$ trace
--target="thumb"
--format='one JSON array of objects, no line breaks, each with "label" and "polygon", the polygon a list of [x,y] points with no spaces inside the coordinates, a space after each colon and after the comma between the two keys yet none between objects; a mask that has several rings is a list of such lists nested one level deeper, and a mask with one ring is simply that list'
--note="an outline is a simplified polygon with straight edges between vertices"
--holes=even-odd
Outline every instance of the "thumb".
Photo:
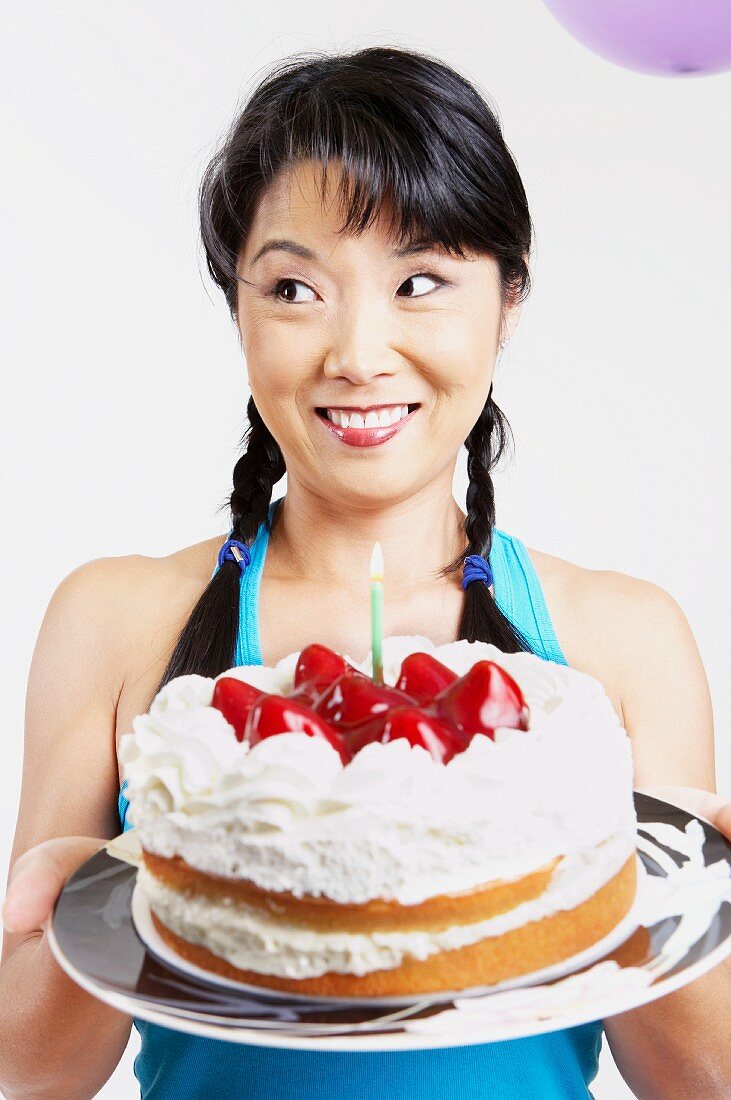
[{"label": "thumb", "polygon": [[51,912],[58,896],[68,878],[87,859],[108,842],[104,839],[80,836],[52,838],[30,848],[16,860],[11,871],[3,911],[3,923],[7,932],[27,933],[41,929]]},{"label": "thumb", "polygon": [[726,797],[709,790],[678,785],[652,785],[635,788],[641,793],[645,793],[676,805],[690,813],[707,821],[731,840],[731,804]]}]

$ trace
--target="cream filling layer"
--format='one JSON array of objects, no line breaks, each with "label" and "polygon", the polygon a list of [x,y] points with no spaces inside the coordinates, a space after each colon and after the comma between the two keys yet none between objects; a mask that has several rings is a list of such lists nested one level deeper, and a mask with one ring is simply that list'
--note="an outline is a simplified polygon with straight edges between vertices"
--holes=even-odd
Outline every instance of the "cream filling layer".
[{"label": "cream filling layer", "polygon": [[538,898],[528,901],[499,916],[466,925],[455,925],[435,932],[321,933],[290,924],[270,921],[257,909],[228,901],[212,901],[202,896],[189,896],[171,888],[152,875],[143,864],[138,870],[137,882],[160,921],[187,941],[205,948],[237,968],[293,979],[318,976],[330,972],[362,975],[373,971],[398,967],[407,958],[422,960],[436,953],[462,947],[580,905],[612,878],[635,850],[636,836],[633,828],[617,834],[600,845],[582,849],[566,857],[554,873],[548,887]]}]

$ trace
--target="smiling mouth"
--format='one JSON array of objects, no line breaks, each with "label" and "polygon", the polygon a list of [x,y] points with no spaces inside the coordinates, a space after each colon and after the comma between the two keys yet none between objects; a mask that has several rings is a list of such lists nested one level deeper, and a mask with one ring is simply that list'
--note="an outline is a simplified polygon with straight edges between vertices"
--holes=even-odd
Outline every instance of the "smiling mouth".
[{"label": "smiling mouth", "polygon": [[362,431],[377,428],[390,428],[406,418],[420,407],[417,403],[410,405],[369,405],[365,407],[350,405],[335,405],[314,409],[322,420],[327,420],[338,428],[354,428]]},{"label": "smiling mouth", "polygon": [[[386,443],[406,429],[421,406],[417,403],[397,405],[371,406],[369,410],[350,408],[349,413],[360,413],[359,422],[343,425],[339,412],[345,412],[347,407],[329,406],[336,419],[331,419],[325,407],[317,407],[315,411],[329,434],[345,445],[352,448],[374,448]],[[364,413],[369,414],[377,410],[396,414],[397,418],[391,422],[365,425]],[[407,415],[402,415],[405,408]]]}]

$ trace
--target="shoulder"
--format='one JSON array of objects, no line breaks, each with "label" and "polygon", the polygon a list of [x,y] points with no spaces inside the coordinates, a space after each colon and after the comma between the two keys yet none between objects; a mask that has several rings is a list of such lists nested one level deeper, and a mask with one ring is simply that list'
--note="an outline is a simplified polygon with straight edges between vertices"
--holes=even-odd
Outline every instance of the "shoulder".
[{"label": "shoulder", "polygon": [[211,538],[160,557],[135,554],[95,558],[80,564],[62,579],[52,595],[47,616],[86,625],[97,624],[103,637],[107,637],[110,644],[123,645],[126,637],[135,633],[135,627],[148,619],[192,608],[209,581],[215,567],[218,550],[225,540],[225,534]]},{"label": "shoulder", "polygon": [[617,632],[621,630],[622,646],[619,652],[626,652],[638,644],[646,647],[650,638],[663,637],[671,645],[687,642],[690,629],[682,607],[671,594],[653,582],[614,570],[588,568],[532,548],[527,548],[547,597],[559,606],[565,618],[569,615],[572,633],[582,637],[590,637],[595,644],[607,643],[608,651],[616,649]]},{"label": "shoulder", "polygon": [[170,585],[197,586],[202,580],[209,581],[215,567],[218,551],[225,540],[225,535],[219,535],[159,557],[137,554],[103,557],[90,560],[78,566],[67,575],[59,585],[59,589],[80,594],[107,592],[112,599],[116,596],[130,596],[139,585]]},{"label": "shoulder", "polygon": [[593,570],[531,548],[527,550],[538,573],[556,632],[569,664],[597,677],[614,699],[619,699],[621,720],[633,739],[637,772],[643,782],[678,782],[694,773],[697,786],[712,784],[713,726],[710,692],[698,645],[683,608],[670,593],[655,583],[613,570]]},{"label": "shoulder", "polygon": [[52,599],[64,601],[64,609],[54,617],[53,645],[63,649],[69,641],[85,667],[96,666],[95,683],[110,698],[114,709],[116,738],[129,729],[135,715],[147,709],[179,634],[211,578],[219,550],[227,536],[219,535],[160,557],[136,554],[94,559],[79,566],[62,581]]},{"label": "shoulder", "polygon": [[650,614],[660,614],[674,608],[677,614],[680,610],[679,605],[668,592],[653,582],[611,569],[592,569],[533,548],[526,547],[541,580],[561,595],[569,593],[590,601],[594,610],[605,608],[607,613],[611,615],[613,611],[620,613],[641,603]]}]

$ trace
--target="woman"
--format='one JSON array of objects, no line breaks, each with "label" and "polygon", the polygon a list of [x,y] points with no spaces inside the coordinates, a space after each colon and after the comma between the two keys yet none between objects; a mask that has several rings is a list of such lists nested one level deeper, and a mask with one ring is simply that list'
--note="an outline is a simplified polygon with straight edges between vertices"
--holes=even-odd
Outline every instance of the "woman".
[{"label": "woman", "polygon": [[[491,395],[496,355],[515,329],[528,287],[531,223],[523,186],[494,114],[472,85],[443,63],[415,52],[376,47],[349,55],[286,60],[259,85],[204,175],[201,190],[202,233],[210,272],[226,296],[245,353],[252,395],[246,451],[234,467],[230,535],[252,547],[252,561],[244,573],[232,557],[217,567],[220,536],[162,558],[105,559],[84,564],[60,584],[44,619],[30,674],[24,779],[5,918],[15,930],[5,936],[1,975],[0,1084],[12,1095],[92,1096],[112,1072],[127,1042],[131,1020],[79,990],[57,967],[44,940],[43,923],[66,876],[125,823],[125,795],[113,816],[119,776],[113,745],[167,679],[190,671],[213,676],[237,662],[270,664],[316,640],[361,659],[369,649],[368,617],[353,610],[376,538],[382,543],[389,576],[384,633],[428,635],[437,645],[458,638],[489,640],[508,652],[524,648],[591,673],[601,680],[633,739],[637,783],[683,797],[673,785],[686,784],[685,802],[728,830],[730,812],[714,794],[712,723],[708,687],[693,636],[678,605],[658,587],[611,571],[591,571],[534,550],[496,528],[491,471],[507,440],[507,424]],[[319,1055],[201,1039],[137,1020],[144,1044],[135,1065],[144,1097],[432,1097],[587,1098],[602,1038],[602,1022],[518,1041],[417,1052]],[[603,1025],[622,1073],[640,1097],[727,1096],[731,1072],[718,1010],[728,1007],[728,969],[719,967],[689,988]],[[466,517],[451,496],[455,461],[465,440],[469,456]],[[462,585],[462,566],[467,553],[489,558],[495,578]],[[277,504],[271,494],[286,468],[289,488]],[[63,784],[63,805],[51,796]]]}]

